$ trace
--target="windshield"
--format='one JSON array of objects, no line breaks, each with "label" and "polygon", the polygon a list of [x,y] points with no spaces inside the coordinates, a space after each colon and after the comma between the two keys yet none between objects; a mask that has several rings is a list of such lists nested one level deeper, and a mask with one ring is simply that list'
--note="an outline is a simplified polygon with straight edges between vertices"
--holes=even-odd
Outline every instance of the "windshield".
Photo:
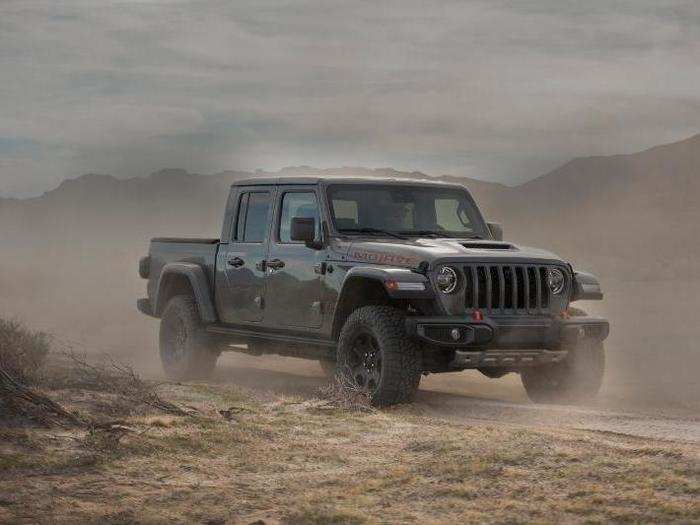
[{"label": "windshield", "polygon": [[443,237],[489,238],[486,227],[476,206],[466,192],[457,188],[444,188],[433,186],[358,184],[338,184],[329,186],[328,195],[332,217],[336,230],[341,233],[354,233],[398,235],[409,236],[413,235]]}]

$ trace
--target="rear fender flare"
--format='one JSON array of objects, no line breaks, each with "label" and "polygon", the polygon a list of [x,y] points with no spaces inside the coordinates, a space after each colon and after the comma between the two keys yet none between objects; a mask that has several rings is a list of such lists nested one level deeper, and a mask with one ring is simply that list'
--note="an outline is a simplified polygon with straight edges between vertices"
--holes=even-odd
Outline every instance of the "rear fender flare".
[{"label": "rear fender flare", "polygon": [[194,295],[202,321],[206,323],[215,323],[218,319],[212,298],[209,280],[201,266],[193,263],[180,263],[167,263],[161,271],[156,289],[155,298],[156,296],[154,312],[156,316],[160,316],[165,308],[167,302],[170,298],[167,289],[172,279],[184,277],[189,283]]}]

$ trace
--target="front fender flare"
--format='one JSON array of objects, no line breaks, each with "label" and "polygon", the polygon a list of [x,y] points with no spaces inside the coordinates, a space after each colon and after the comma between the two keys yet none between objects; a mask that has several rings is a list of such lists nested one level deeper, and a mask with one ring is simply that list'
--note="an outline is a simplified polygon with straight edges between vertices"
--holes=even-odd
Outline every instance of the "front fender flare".
[{"label": "front fender flare", "polygon": [[209,280],[206,275],[203,268],[199,264],[178,262],[176,263],[169,263],[164,266],[160,274],[155,293],[154,314],[161,315],[165,307],[165,288],[169,280],[175,276],[181,276],[187,279],[193,291],[195,300],[197,304],[202,321],[206,323],[215,323],[218,319],[212,298]]},{"label": "front fender flare", "polygon": [[434,296],[431,284],[427,277],[410,269],[398,267],[366,266],[355,266],[349,270],[345,276],[341,290],[340,297],[342,298],[348,284],[353,280],[359,278],[363,278],[375,281],[381,283],[391,299],[422,299],[435,297]]},{"label": "front fender flare", "polygon": [[350,288],[360,281],[370,281],[379,285],[390,299],[428,299],[434,297],[430,281],[424,275],[406,268],[401,268],[377,266],[356,266],[349,269],[344,276],[334,311],[333,318],[333,335],[337,337],[344,321],[354,308],[362,305],[353,300]]},{"label": "front fender flare", "polygon": [[573,287],[572,291],[571,302],[582,300],[603,300],[603,293],[598,279],[593,275],[588,273],[575,271],[573,275]]}]

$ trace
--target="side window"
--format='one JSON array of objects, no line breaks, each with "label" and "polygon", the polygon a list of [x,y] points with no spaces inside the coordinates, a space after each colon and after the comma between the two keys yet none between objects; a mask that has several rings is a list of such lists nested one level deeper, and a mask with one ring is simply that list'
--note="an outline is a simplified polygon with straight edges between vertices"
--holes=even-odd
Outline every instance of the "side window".
[{"label": "side window", "polygon": [[291,221],[293,217],[314,218],[316,227],[316,239],[320,238],[320,223],[316,195],[312,192],[288,192],[283,195],[280,217],[279,232],[280,243],[291,243]]},{"label": "side window", "polygon": [[259,243],[264,242],[269,224],[270,194],[267,192],[251,192],[242,194],[239,206],[236,228],[236,240],[240,242]]}]

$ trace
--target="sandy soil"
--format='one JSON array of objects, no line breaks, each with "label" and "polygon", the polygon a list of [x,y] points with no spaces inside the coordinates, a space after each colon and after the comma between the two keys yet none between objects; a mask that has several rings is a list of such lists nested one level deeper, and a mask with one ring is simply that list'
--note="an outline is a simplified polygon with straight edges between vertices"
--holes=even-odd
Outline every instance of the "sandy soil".
[{"label": "sandy soil", "polygon": [[[464,373],[433,375],[423,379],[414,407],[416,412],[428,416],[448,419],[452,421],[472,424],[476,421],[514,426],[555,429],[567,428],[620,434],[657,440],[700,443],[700,415],[693,409],[644,407],[617,403],[614,393],[603,392],[600,399],[588,406],[565,406],[534,404],[527,399],[517,377],[513,375],[497,380],[487,379],[477,372]],[[214,381],[219,384],[228,383],[261,392],[275,392],[287,395],[314,395],[326,382],[316,363],[298,359],[269,357],[258,358],[232,353],[222,356]]]}]

